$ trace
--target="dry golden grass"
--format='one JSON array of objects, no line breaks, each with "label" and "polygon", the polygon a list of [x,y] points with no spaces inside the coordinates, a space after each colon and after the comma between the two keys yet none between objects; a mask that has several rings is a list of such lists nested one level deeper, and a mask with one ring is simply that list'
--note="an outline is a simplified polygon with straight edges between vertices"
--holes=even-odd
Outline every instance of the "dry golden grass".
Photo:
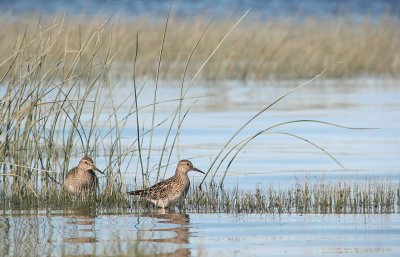
[{"label": "dry golden grass", "polygon": [[[247,17],[227,39],[200,74],[203,79],[232,79],[245,80],[252,79],[259,80],[275,78],[279,79],[306,78],[316,74],[326,67],[331,67],[325,76],[332,77],[375,76],[398,76],[400,72],[400,36],[399,23],[387,17],[375,22],[367,18],[356,22],[346,17],[327,20],[308,19],[303,21],[277,20],[264,21]],[[54,40],[54,44],[46,56],[48,65],[57,65],[59,58],[63,55],[73,66],[73,60],[80,54],[81,61],[90,59],[96,47],[89,45],[99,41],[93,40],[81,51],[92,32],[97,31],[103,45],[101,55],[106,59],[109,54],[115,58],[112,67],[113,75],[131,75],[132,63],[135,51],[136,34],[139,34],[139,52],[137,68],[137,74],[144,76],[150,68],[151,78],[155,74],[166,17],[155,18],[143,16],[133,20],[114,17],[109,20],[100,16],[94,18],[82,17],[65,17],[61,16],[40,18],[36,15],[13,18],[2,15],[0,19],[0,64],[8,58],[19,44],[28,44],[26,53],[35,53],[48,41]],[[190,20],[182,20],[172,16],[168,25],[160,74],[161,79],[179,79],[183,72],[186,61],[194,45],[209,22],[208,18],[200,17]],[[196,50],[188,70],[188,75],[194,75],[198,68],[213,50],[235,21],[219,19],[213,22]],[[0,75],[4,74],[11,59],[0,67]],[[94,60],[100,63],[103,60]]]}]

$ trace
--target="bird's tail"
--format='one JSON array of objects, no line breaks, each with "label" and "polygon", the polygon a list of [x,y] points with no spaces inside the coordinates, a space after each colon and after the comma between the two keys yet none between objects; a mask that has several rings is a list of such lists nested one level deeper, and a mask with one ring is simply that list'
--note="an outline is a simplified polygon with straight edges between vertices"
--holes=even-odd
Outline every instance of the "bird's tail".
[{"label": "bird's tail", "polygon": [[144,190],[137,190],[133,191],[127,192],[127,194],[134,195],[142,196],[146,193],[145,192]]}]

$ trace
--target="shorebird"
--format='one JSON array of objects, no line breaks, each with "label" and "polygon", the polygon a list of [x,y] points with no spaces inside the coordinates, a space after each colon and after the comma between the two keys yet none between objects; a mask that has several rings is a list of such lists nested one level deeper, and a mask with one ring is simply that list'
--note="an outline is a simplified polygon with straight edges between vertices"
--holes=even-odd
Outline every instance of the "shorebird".
[{"label": "shorebird", "polygon": [[64,185],[67,190],[68,191],[76,194],[89,193],[93,191],[95,192],[98,181],[97,177],[94,171],[98,171],[103,174],[105,174],[96,167],[92,159],[88,157],[83,157],[80,161],[77,167],[70,170],[67,175]]},{"label": "shorebird", "polygon": [[175,175],[150,187],[145,189],[128,192],[128,194],[139,196],[149,201],[155,205],[161,208],[167,208],[174,205],[181,199],[185,197],[188,191],[190,186],[190,182],[187,173],[190,171],[196,171],[205,174],[204,172],[194,167],[190,161],[186,160],[181,160],[178,164],[176,170]]}]

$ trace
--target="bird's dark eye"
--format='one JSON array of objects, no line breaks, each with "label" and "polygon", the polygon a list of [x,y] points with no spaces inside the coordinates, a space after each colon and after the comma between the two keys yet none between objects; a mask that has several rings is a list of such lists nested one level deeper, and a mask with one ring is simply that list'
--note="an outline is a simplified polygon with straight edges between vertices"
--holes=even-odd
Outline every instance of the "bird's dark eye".
[{"label": "bird's dark eye", "polygon": [[190,166],[189,162],[188,164],[187,162],[187,166]]}]

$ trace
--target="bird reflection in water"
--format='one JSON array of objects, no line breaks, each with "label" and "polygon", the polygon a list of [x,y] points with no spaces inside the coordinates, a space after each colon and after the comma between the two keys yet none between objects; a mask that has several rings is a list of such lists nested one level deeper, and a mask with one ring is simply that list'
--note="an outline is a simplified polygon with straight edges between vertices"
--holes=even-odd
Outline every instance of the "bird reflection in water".
[{"label": "bird reflection in water", "polygon": [[[190,219],[188,214],[175,212],[174,210],[160,209],[155,212],[138,214],[138,236],[141,242],[147,242],[154,243],[158,246],[168,245],[173,247],[167,249],[163,248],[161,256],[171,256],[184,257],[190,255],[190,249],[188,248],[190,232],[189,229]],[[140,217],[152,218],[157,220],[153,228],[140,228]],[[141,234],[150,234],[151,235],[144,238],[139,235]],[[164,232],[167,232],[167,236],[165,236]]]},{"label": "bird reflection in water", "polygon": [[65,223],[68,230],[65,236],[63,241],[66,243],[78,244],[87,243],[93,243],[97,242],[96,238],[95,227],[95,219],[96,217],[95,212],[90,212],[74,211],[69,213],[67,217],[69,217]]}]

